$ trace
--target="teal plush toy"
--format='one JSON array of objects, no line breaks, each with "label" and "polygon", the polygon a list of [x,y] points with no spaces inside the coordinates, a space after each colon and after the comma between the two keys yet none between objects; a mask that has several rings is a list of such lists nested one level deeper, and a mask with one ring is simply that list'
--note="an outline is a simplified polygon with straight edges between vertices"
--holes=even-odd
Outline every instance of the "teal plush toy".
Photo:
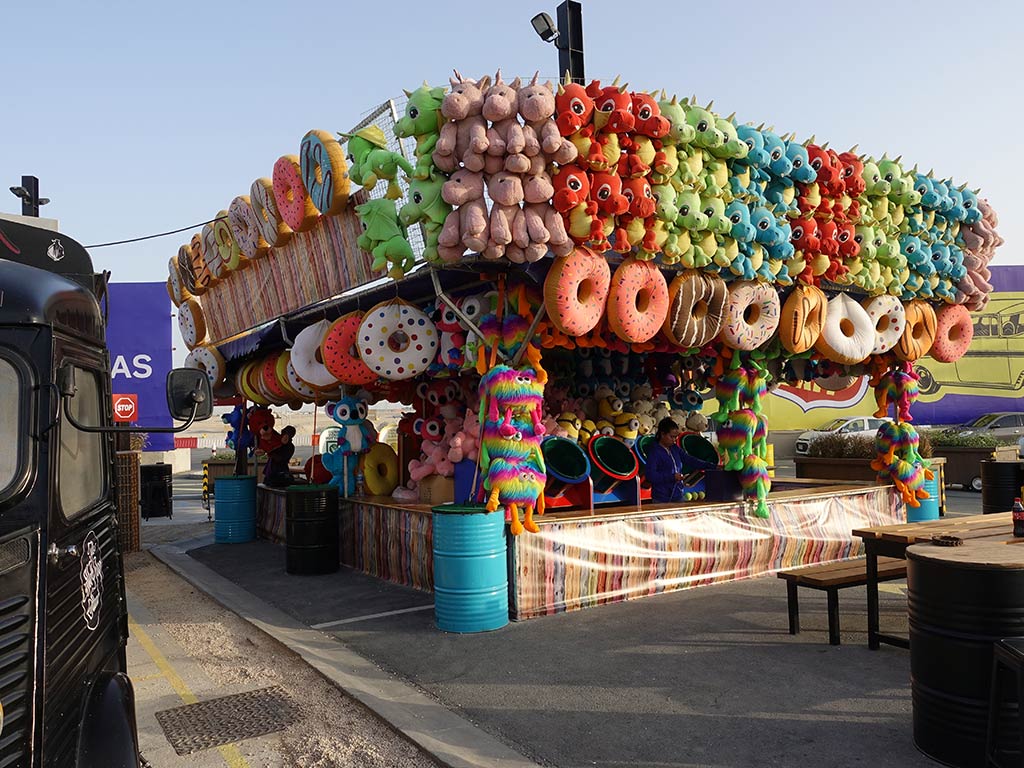
[{"label": "teal plush toy", "polygon": [[438,239],[446,218],[453,211],[452,206],[442,198],[442,188],[447,179],[443,174],[433,171],[424,179],[411,178],[409,186],[409,201],[399,210],[399,219],[407,226],[422,221],[426,243],[423,256],[429,262],[441,261],[438,251]]},{"label": "teal plush toy", "polygon": [[395,125],[395,133],[398,138],[416,137],[416,164],[412,174],[414,178],[427,179],[433,164],[432,156],[445,121],[441,112],[441,106],[445,93],[444,87],[432,87],[425,83],[414,92],[404,91],[408,99],[405,114]]},{"label": "teal plush toy", "polygon": [[400,155],[388,150],[386,138],[382,130],[377,125],[370,125],[352,134],[339,134],[347,143],[350,179],[368,191],[373,189],[380,179],[388,180],[387,198],[394,200],[400,199],[403,193],[396,180],[399,168],[411,177],[414,168]]},{"label": "teal plush toy", "polygon": [[378,199],[356,206],[356,211],[364,228],[364,232],[357,240],[357,246],[373,255],[372,270],[381,271],[391,264],[388,274],[394,279],[400,279],[413,267],[414,257],[405,228],[399,220],[394,201],[386,199]]}]

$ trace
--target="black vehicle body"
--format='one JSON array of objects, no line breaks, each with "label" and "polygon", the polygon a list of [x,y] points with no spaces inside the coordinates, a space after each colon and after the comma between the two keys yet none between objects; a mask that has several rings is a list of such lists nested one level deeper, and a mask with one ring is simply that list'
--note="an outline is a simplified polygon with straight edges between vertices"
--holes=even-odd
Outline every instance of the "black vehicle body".
[{"label": "black vehicle body", "polygon": [[72,402],[79,423],[108,427],[112,425],[109,355],[105,343],[105,322],[100,303],[106,280],[94,275],[90,258],[79,244],[59,233],[0,219],[0,400],[0,452],[0,464],[0,767],[51,768],[135,768],[139,765],[133,690],[126,671],[127,616],[121,554],[118,547],[113,434],[80,432],[61,415],[57,370],[71,362],[80,386]]}]

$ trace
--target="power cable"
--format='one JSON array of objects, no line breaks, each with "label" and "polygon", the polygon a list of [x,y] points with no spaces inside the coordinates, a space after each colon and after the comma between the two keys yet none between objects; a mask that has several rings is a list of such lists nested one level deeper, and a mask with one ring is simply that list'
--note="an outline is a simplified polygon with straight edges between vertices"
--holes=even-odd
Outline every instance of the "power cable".
[{"label": "power cable", "polygon": [[174,230],[140,237],[110,242],[83,246],[87,249],[113,246],[148,240],[176,234],[201,227],[227,218],[228,217],[220,217],[189,226]]}]

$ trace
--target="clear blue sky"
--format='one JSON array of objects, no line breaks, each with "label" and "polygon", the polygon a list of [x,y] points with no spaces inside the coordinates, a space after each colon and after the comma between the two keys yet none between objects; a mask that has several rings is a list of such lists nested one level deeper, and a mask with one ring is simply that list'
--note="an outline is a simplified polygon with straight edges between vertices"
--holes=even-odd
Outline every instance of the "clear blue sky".
[{"label": "clear blue sky", "polygon": [[[556,50],[536,37],[528,21],[537,10],[555,15],[556,0],[502,3],[481,1],[301,4],[259,1],[153,3],[26,0],[4,4],[4,118],[0,124],[0,211],[20,212],[20,201],[5,191],[27,173],[40,177],[42,195],[52,199],[43,214],[60,220],[62,230],[86,245],[169,230],[209,219],[260,176],[269,176],[278,156],[296,151],[307,129],[346,130],[373,106],[422,82],[446,83],[452,66],[473,77],[492,72],[557,74]],[[609,80],[618,73],[636,89],[660,88],[715,101],[715,111],[829,142],[842,150],[854,144],[878,157],[885,151],[978,188],[997,206],[1006,243],[996,263],[1022,263],[1024,191],[1017,177],[1024,117],[1024,5],[1017,0],[908,2],[869,0],[859,3],[783,2],[686,3],[583,0],[587,76]],[[95,263],[121,281],[166,280],[166,261],[189,236],[184,234],[153,241],[92,251]]]}]

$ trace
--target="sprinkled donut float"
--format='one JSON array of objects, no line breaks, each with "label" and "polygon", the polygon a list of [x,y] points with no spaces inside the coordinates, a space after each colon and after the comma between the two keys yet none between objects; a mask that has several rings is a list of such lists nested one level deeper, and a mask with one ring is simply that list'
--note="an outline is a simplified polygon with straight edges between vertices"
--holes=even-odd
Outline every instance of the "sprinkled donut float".
[{"label": "sprinkled donut float", "polygon": [[273,168],[273,190],[278,210],[283,220],[292,231],[297,232],[304,231],[312,227],[316,222],[319,214],[310,197],[303,181],[299,158],[294,155],[285,155],[278,159]]},{"label": "sprinkled donut float", "polygon": [[607,261],[586,247],[578,246],[568,255],[554,259],[544,283],[544,296],[547,312],[552,322],[561,332],[571,336],[580,336],[589,332],[598,324],[604,312],[610,286],[611,274]]},{"label": "sprinkled donut float", "polygon": [[609,327],[622,340],[631,343],[643,343],[654,337],[663,325],[668,311],[668,287],[664,277],[653,262],[640,260],[628,256],[616,270],[612,278],[608,297],[607,318]]},{"label": "sprinkled donut float", "polygon": [[974,329],[973,321],[967,308],[961,304],[948,304],[941,307],[936,314],[936,331],[935,338],[929,353],[932,358],[941,363],[950,363],[960,359],[967,351],[973,339]]},{"label": "sprinkled donut float", "polygon": [[358,347],[359,329],[364,317],[361,312],[350,312],[332,323],[324,336],[321,346],[321,357],[326,368],[342,384],[357,386],[369,384],[375,381],[379,377],[363,361],[359,354]]},{"label": "sprinkled donut float", "polygon": [[729,293],[720,337],[725,344],[731,348],[746,351],[754,350],[766,342],[778,328],[780,320],[780,302],[778,293],[772,285],[751,281],[736,281],[729,285]]},{"label": "sprinkled donut float", "polygon": [[868,299],[862,304],[875,326],[876,336],[872,354],[883,354],[893,349],[900,340],[906,325],[906,315],[903,305],[897,297],[886,294]]},{"label": "sprinkled donut float", "polygon": [[435,324],[423,311],[403,300],[397,299],[379,304],[366,313],[359,328],[358,347],[360,356],[365,364],[378,376],[390,380],[402,380],[411,378],[425,372],[437,354],[438,336]]}]

